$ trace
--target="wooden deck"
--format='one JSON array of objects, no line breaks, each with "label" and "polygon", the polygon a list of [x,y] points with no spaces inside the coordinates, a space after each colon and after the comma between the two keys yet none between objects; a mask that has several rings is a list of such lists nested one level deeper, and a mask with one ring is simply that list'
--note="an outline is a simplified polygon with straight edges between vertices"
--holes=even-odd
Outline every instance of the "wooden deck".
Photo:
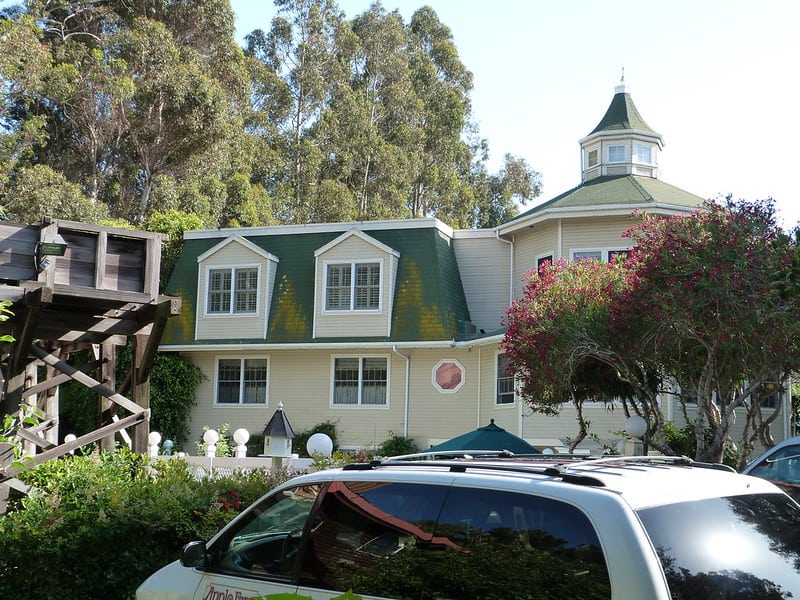
[{"label": "wooden deck", "polygon": [[[0,334],[13,335],[14,341],[0,345],[0,366],[3,375],[0,415],[18,415],[25,405],[37,407],[45,416],[36,426],[17,429],[16,436],[24,441],[26,453],[34,464],[58,457],[84,444],[99,441],[102,449],[113,449],[116,435],[128,429],[133,451],[146,453],[149,430],[149,374],[167,318],[180,313],[180,299],[158,294],[162,234],[47,219],[36,225],[0,224],[0,300],[11,301],[12,318],[0,324]],[[97,392],[100,418],[96,430],[66,445],[58,433],[58,385],[75,380]],[[9,487],[22,490],[25,486],[12,477],[18,470],[12,466],[10,447],[0,448],[0,515]],[[135,348],[131,368],[121,383],[115,381],[116,349],[129,343]],[[73,352],[90,349],[94,360],[79,366],[66,362]]]}]

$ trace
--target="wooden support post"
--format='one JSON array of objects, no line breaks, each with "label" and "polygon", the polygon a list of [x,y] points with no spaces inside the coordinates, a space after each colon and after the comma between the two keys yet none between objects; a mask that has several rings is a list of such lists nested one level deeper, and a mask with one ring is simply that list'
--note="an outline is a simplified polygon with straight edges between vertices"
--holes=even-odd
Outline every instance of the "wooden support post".
[{"label": "wooden support post", "polygon": [[[115,380],[115,370],[116,360],[115,346],[111,341],[107,341],[99,346],[94,346],[96,356],[102,363],[100,367],[100,379],[103,384],[112,389],[116,389]],[[98,421],[101,427],[111,422],[111,417],[116,414],[116,405],[106,397],[100,394],[98,398],[98,406],[99,410]],[[101,451],[113,451],[115,444],[114,434],[101,440]]]},{"label": "wooden support post", "polygon": [[[149,413],[150,403],[150,385],[149,378],[143,375],[145,368],[145,362],[149,339],[148,335],[143,334],[134,336],[134,345],[132,371],[133,377],[132,392],[131,396],[135,403]],[[138,424],[134,429],[133,450],[138,453],[146,453],[148,448],[149,426],[149,419]]]}]

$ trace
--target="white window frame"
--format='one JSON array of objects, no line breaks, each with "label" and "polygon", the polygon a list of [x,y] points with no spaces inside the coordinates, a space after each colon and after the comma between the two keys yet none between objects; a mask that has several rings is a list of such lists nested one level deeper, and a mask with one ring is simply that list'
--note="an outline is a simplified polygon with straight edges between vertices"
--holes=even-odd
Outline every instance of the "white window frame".
[{"label": "white window frame", "polygon": [[[608,146],[607,149],[608,163],[613,164],[617,164],[626,162],[627,154],[626,146],[623,144],[614,144]],[[621,148],[622,154],[622,159],[612,159],[612,150],[616,151]]]},{"label": "white window frame", "polygon": [[[501,358],[507,355],[499,351],[495,356],[495,407],[508,407],[515,406],[516,402],[516,382],[514,374],[510,376],[502,372],[501,374]],[[512,387],[511,392],[505,391],[501,393],[501,385],[508,382],[510,380]],[[508,396],[509,392],[511,396],[511,402],[500,402],[501,395]]]},{"label": "white window frame", "polygon": [[[221,407],[233,407],[237,406],[242,407],[246,406],[263,408],[269,405],[270,360],[269,355],[254,355],[250,356],[238,355],[220,355],[215,358],[214,371],[214,405]],[[222,361],[239,361],[238,402],[220,402],[220,365]],[[265,361],[264,397],[263,401],[255,402],[246,402],[245,393],[247,380],[245,379],[247,372],[246,365],[247,361]]]},{"label": "white window frame", "polygon": [[[641,144],[635,144],[634,153],[635,159],[638,164],[654,165],[653,154],[653,148],[651,145]],[[643,160],[640,154],[641,151],[646,151],[647,155],[647,159]]]},{"label": "white window frame", "polygon": [[[455,359],[442,359],[435,364],[431,372],[432,384],[437,391],[444,394],[452,394],[456,393],[464,386],[466,378],[466,370],[463,364],[459,361]],[[445,388],[441,387],[437,379],[437,370],[445,364],[454,364],[460,370],[461,374],[459,383],[454,388]]]},{"label": "white window frame", "polygon": [[[358,260],[332,260],[323,262],[324,275],[323,288],[323,312],[327,314],[368,313],[381,313],[383,304],[383,289],[384,267],[383,259],[360,259]],[[378,265],[378,288],[377,293],[378,297],[377,306],[373,307],[360,308],[356,306],[358,285],[357,284],[357,269],[359,265]],[[329,301],[329,285],[328,280],[331,267],[341,267],[350,266],[349,303],[349,308],[330,308]],[[363,287],[372,288],[371,284]]]},{"label": "white window frame", "polygon": [[[260,314],[261,294],[260,292],[262,283],[261,264],[257,264],[234,265],[210,265],[206,266],[205,280],[205,297],[204,316],[211,317],[246,316],[255,316]],[[248,289],[244,291],[255,293],[255,310],[251,311],[239,311],[235,310],[237,293],[236,284],[236,273],[239,271],[256,271],[256,285],[255,290]],[[212,274],[215,271],[226,271],[230,272],[231,280],[231,287],[229,291],[229,304],[226,311],[211,311],[211,296],[212,292],[211,288]]]},{"label": "white window frame", "polygon": [[[571,261],[576,262],[576,256],[592,254],[597,255],[596,258],[602,262],[609,262],[609,256],[621,252],[629,252],[629,249],[625,248],[578,248],[576,249],[571,249],[569,255]],[[594,258],[590,256],[582,256],[581,259]]]},{"label": "white window frame", "polygon": [[[599,148],[594,148],[587,150],[587,164],[586,168],[591,168],[595,167],[600,164]],[[594,157],[594,162],[592,162],[592,157]]]},{"label": "white window frame", "polygon": [[[373,354],[365,355],[354,355],[331,355],[330,398],[330,404],[331,408],[368,408],[389,409],[390,384],[391,375],[390,372],[390,359],[388,355]],[[336,402],[336,383],[337,361],[344,359],[358,359],[358,379],[357,384],[358,388],[356,402],[352,403]],[[364,376],[365,368],[365,361],[371,359],[383,359],[385,362],[385,396],[383,404],[371,403],[364,402],[364,395],[365,380]]]}]

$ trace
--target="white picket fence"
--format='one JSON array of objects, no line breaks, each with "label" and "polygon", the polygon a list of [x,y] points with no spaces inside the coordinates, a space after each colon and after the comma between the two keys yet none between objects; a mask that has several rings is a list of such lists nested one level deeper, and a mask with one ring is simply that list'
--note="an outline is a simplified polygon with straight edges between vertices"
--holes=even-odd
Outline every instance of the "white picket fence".
[{"label": "white picket fence", "polygon": [[159,455],[158,459],[181,459],[186,461],[194,477],[201,479],[208,477],[226,477],[240,471],[245,472],[258,469],[284,469],[290,472],[302,473],[307,471],[312,463],[312,459],[290,457],[292,458],[252,457],[237,458],[231,457],[213,457],[186,455],[182,453],[174,455]]}]

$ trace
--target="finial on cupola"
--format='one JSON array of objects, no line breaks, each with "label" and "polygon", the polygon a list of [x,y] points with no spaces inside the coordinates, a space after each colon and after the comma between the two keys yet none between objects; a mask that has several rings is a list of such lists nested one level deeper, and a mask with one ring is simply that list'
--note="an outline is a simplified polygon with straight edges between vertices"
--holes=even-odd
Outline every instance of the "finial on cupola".
[{"label": "finial on cupola", "polygon": [[615,88],[615,93],[625,93],[626,89],[625,82],[625,78],[624,67],[623,65],[622,70],[620,82]]}]

